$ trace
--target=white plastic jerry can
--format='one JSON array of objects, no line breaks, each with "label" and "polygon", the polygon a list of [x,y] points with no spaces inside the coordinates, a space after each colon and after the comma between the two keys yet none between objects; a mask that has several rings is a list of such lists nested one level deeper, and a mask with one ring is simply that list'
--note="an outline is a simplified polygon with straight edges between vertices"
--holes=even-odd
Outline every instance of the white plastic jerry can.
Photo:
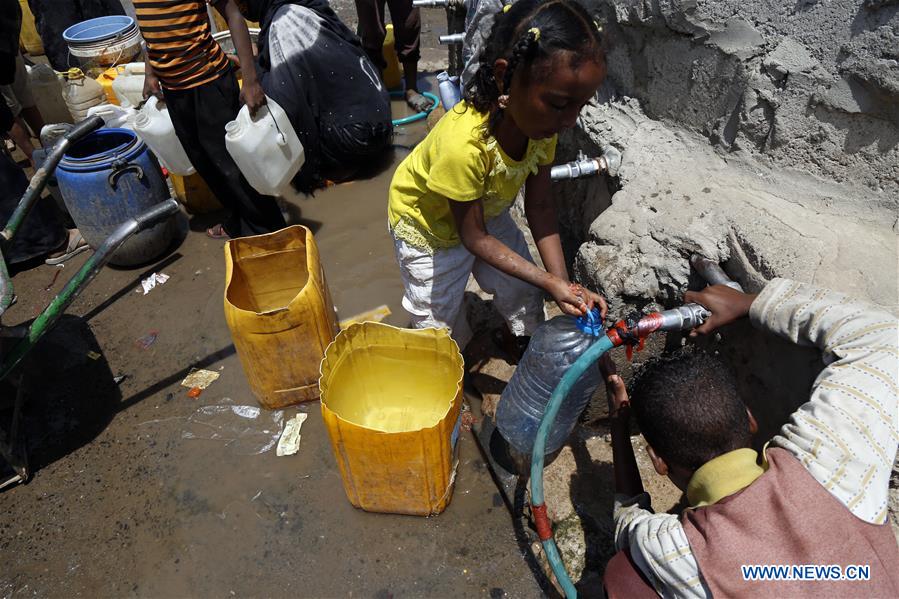
[{"label": "white plastic jerry can", "polygon": [[99,115],[104,121],[106,127],[117,128],[124,128],[134,130],[133,121],[138,113],[135,109],[129,106],[124,107],[111,104],[102,104],[91,108],[87,111],[88,116]]},{"label": "white plastic jerry can", "polygon": [[164,104],[159,101],[157,97],[151,96],[133,119],[133,129],[154,153],[166,169],[175,175],[186,176],[193,174],[195,170],[187,156],[177,136],[170,116]]},{"label": "white plastic jerry can", "polygon": [[138,63],[130,63],[116,67],[117,73],[116,77],[112,83],[112,90],[122,106],[138,106],[143,99],[143,90],[145,75],[145,65],[142,61]]},{"label": "white plastic jerry can", "polygon": [[267,98],[267,104],[258,109],[255,116],[251,117],[247,105],[241,108],[235,120],[228,123],[225,128],[226,148],[249,183],[261,194],[275,196],[282,194],[304,163],[304,149],[284,110],[272,98]]},{"label": "white plastic jerry can", "polygon": [[28,74],[29,82],[34,100],[46,123],[51,124],[67,122],[72,122],[72,117],[63,97],[63,84],[58,74],[48,65],[40,63],[33,66],[26,65],[26,70]]},{"label": "white plastic jerry can", "polygon": [[86,118],[88,109],[106,102],[106,96],[102,86],[93,79],[85,76],[81,69],[73,68],[66,73],[65,80],[62,90],[62,96],[75,123],[80,122]]}]

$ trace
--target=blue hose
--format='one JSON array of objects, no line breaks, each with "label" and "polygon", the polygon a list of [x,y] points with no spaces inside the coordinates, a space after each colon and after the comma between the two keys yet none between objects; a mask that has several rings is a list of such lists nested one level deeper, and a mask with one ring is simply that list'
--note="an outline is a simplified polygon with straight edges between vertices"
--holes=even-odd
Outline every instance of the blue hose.
[{"label": "blue hose", "polygon": [[[432,106],[428,109],[399,119],[395,119],[391,122],[394,127],[408,124],[422,120],[426,118],[430,112],[437,108],[439,104],[439,100],[436,95],[429,92],[424,92],[421,94],[432,101]],[[393,91],[389,92],[391,98],[404,98],[404,92],[400,90],[401,91]]]},{"label": "blue hose", "polygon": [[[553,392],[547,406],[536,435],[532,454],[531,475],[531,499],[532,511],[536,505],[545,514],[543,482],[544,456],[546,440],[562,403],[581,376],[607,351],[615,346],[608,336],[603,335],[598,341],[587,349],[568,369]],[[577,598],[577,591],[568,575],[551,534],[551,528],[549,538],[540,537],[549,563],[567,598],[572,599]],[[538,524],[538,534],[542,527]]]}]

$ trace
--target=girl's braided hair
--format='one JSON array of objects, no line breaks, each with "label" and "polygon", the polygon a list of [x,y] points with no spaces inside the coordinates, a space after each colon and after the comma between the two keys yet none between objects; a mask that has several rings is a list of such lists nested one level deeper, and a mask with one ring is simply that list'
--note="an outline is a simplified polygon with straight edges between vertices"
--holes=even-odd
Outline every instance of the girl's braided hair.
[{"label": "girl's braided hair", "polygon": [[[566,50],[573,53],[574,66],[585,58],[603,59],[602,45],[599,27],[583,7],[575,0],[519,0],[497,14],[489,37],[482,51],[479,68],[465,87],[464,96],[468,103],[480,112],[488,112],[495,107],[501,93],[508,94],[514,73],[522,66],[529,70],[534,63],[550,57],[557,51]],[[494,63],[504,57],[508,62],[501,88],[497,85],[494,70]],[[501,116],[501,111],[497,111],[488,128],[493,129]]]}]

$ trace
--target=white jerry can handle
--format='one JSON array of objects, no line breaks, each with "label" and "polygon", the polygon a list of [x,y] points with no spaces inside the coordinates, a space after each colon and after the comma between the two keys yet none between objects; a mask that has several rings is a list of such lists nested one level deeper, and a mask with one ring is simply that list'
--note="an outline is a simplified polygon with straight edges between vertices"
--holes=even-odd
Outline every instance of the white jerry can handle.
[{"label": "white jerry can handle", "polygon": [[[250,114],[249,107],[245,105],[241,107],[234,121],[227,123],[225,128],[227,133],[235,134],[238,128],[245,129],[253,126],[258,123],[261,124],[267,115],[271,120],[277,133],[275,139],[278,146],[283,147],[288,144],[287,139],[280,127],[272,111],[268,105],[268,102],[274,102],[266,96],[267,104],[262,106],[254,116]],[[243,127],[239,127],[242,123]],[[241,120],[241,123],[236,122]]]},{"label": "white jerry can handle", "polygon": [[145,102],[144,109],[148,111],[153,111],[160,112],[160,109],[158,107],[159,98],[155,95],[150,95]]},{"label": "white jerry can handle", "polygon": [[287,145],[287,141],[285,136],[281,130],[271,110],[268,110],[269,115],[273,122],[278,133],[276,139],[279,146],[283,147]]},{"label": "white jerry can handle", "polygon": [[277,132],[276,141],[279,146],[283,147],[287,145],[287,141],[286,137],[283,132],[282,132],[273,112],[269,106],[267,102],[275,102],[266,95],[266,101],[267,103],[264,108],[268,114],[272,121]]}]

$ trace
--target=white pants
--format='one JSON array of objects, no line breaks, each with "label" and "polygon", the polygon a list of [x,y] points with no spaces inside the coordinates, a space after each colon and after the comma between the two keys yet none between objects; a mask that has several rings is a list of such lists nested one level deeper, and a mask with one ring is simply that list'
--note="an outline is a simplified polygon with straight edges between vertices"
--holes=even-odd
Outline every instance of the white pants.
[{"label": "white pants", "polygon": [[[462,307],[468,277],[472,274],[482,290],[493,295],[494,305],[515,335],[530,335],[545,319],[542,290],[496,269],[474,256],[462,245],[448,249],[438,249],[433,256],[394,237],[396,257],[399,264],[405,290],[402,305],[412,315],[412,326],[416,328],[448,328],[461,350],[470,341],[472,334]],[[533,262],[523,235],[507,210],[498,216],[487,221],[488,232],[528,261]]]}]

